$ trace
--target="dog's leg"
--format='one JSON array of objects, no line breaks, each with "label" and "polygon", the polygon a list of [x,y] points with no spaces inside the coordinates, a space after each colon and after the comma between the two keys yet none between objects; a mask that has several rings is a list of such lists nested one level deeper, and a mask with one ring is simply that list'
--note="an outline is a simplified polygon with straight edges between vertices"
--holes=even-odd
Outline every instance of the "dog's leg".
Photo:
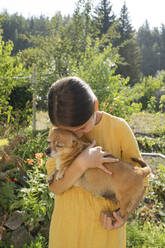
[{"label": "dog's leg", "polygon": [[49,176],[47,178],[47,183],[50,184],[52,183],[57,172],[56,168],[55,170],[53,170]]},{"label": "dog's leg", "polygon": [[67,167],[65,167],[61,169],[57,172],[56,177],[56,181],[57,181],[63,178],[66,168]]}]

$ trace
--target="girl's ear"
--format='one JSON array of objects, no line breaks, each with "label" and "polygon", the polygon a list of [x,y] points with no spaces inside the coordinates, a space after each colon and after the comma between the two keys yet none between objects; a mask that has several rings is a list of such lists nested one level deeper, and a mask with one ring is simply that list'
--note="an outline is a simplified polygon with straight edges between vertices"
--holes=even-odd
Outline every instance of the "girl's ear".
[{"label": "girl's ear", "polygon": [[99,108],[98,104],[99,106],[97,98],[95,99],[94,108],[95,112],[97,112]]}]

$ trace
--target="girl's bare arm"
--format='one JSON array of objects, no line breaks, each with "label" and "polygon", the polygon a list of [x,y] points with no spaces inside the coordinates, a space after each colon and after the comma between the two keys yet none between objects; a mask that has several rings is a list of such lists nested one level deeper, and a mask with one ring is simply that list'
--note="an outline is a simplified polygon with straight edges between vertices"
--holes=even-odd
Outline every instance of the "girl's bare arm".
[{"label": "girl's bare arm", "polygon": [[57,182],[55,177],[54,176],[54,180],[49,186],[50,191],[54,193],[55,194],[60,194],[64,192],[75,184],[76,182],[83,174],[88,168],[99,168],[110,175],[111,175],[111,172],[106,169],[103,165],[103,163],[108,162],[115,162],[119,159],[116,159],[108,157],[103,157],[108,153],[103,151],[102,152],[102,148],[97,146],[95,148],[95,142],[93,142],[90,146],[83,151],[73,162],[68,168],[65,172],[64,177],[58,181]]}]

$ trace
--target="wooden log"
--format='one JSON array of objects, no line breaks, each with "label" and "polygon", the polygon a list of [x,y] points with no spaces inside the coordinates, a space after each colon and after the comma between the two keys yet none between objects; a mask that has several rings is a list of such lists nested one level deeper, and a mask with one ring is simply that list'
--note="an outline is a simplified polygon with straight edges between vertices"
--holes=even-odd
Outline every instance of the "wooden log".
[{"label": "wooden log", "polygon": [[159,157],[165,159],[165,155],[164,155],[160,153],[141,153],[142,156],[146,156],[155,157]]}]

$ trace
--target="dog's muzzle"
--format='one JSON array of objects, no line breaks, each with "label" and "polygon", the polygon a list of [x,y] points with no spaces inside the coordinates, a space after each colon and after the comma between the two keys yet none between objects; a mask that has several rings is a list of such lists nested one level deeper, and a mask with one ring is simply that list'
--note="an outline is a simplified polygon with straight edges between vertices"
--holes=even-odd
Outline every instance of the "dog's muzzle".
[{"label": "dog's muzzle", "polygon": [[49,147],[48,147],[45,152],[46,152],[46,155],[49,156],[50,156],[51,152],[51,148]]}]

